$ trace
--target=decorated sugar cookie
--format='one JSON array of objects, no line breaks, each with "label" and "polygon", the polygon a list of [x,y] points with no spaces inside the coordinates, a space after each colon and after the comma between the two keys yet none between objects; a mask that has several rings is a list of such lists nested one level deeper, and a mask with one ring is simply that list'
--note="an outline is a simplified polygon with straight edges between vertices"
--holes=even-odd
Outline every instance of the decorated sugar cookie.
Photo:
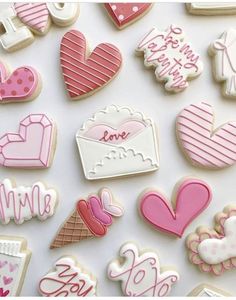
[{"label": "decorated sugar cookie", "polygon": [[119,28],[117,29],[122,29],[136,21],[148,12],[152,6],[152,3],[117,3],[111,2],[113,3],[105,3],[104,6],[113,22]]},{"label": "decorated sugar cookie", "polygon": [[193,290],[187,295],[190,297],[229,297],[232,296],[228,293],[218,288],[208,284],[200,284]]},{"label": "decorated sugar cookie", "polygon": [[130,175],[154,171],[159,168],[159,161],[157,140],[157,136],[155,126],[152,120],[141,113],[128,107],[111,105],[99,111],[86,121],[78,131],[76,135],[77,142],[86,179],[90,180],[114,177]]},{"label": "decorated sugar cookie", "polygon": [[40,280],[39,287],[39,292],[42,296],[47,297],[81,297],[96,296],[96,288],[97,282],[95,278],[82,268],[75,258],[70,256],[64,256],[57,260],[54,265],[54,269],[48,273]]},{"label": "decorated sugar cookie", "polygon": [[30,114],[20,122],[18,133],[7,133],[0,137],[0,165],[2,166],[14,168],[24,168],[29,169],[47,168],[51,165],[53,158],[55,149],[56,141],[56,128],[55,123],[51,120],[44,114]]},{"label": "decorated sugar cookie", "polygon": [[122,62],[122,57],[118,48],[112,44],[104,43],[99,44],[93,51],[88,54],[88,48],[85,36],[80,32],[76,30],[69,30],[62,39],[60,50],[60,58],[62,71],[66,88],[69,95],[72,100],[77,100],[92,94],[103,87],[115,77],[120,69]]},{"label": "decorated sugar cookie", "polygon": [[222,92],[224,96],[236,99],[236,62],[235,58],[236,40],[236,29],[231,28],[226,31],[221,35],[220,39],[215,40],[209,47],[209,52],[212,57],[213,65],[213,74],[216,81],[222,83]]},{"label": "decorated sugar cookie", "polygon": [[110,280],[117,281],[121,281],[121,285],[122,291],[125,296],[139,296],[158,297],[162,297],[167,296],[170,292],[173,284],[175,284],[179,279],[179,274],[175,271],[170,269],[163,271],[160,265],[159,259],[156,253],[151,251],[140,251],[134,243],[127,243],[122,246],[119,253],[120,257],[109,264],[108,269],[108,276]]},{"label": "decorated sugar cookie", "polygon": [[185,154],[192,164],[196,166],[213,169],[221,169],[235,164],[236,160],[236,121],[229,122],[214,130],[214,112],[212,106],[207,103],[203,102],[196,104],[192,104],[181,111],[176,120],[176,132],[179,143]]},{"label": "decorated sugar cookie", "polygon": [[21,291],[28,265],[30,260],[31,252],[27,247],[27,243],[24,238],[3,236],[0,236],[0,297],[10,297],[19,296]]},{"label": "decorated sugar cookie", "polygon": [[59,248],[72,243],[79,242],[82,240],[97,237],[102,237],[106,235],[109,226],[111,226],[113,222],[113,217],[121,217],[124,213],[123,209],[119,204],[115,203],[112,194],[110,190],[106,188],[102,188],[98,195],[94,194],[90,195],[87,200],[82,200],[82,199],[77,202],[76,207],[72,213],[59,230],[50,247],[51,249],[55,248]]},{"label": "decorated sugar cookie", "polygon": [[4,103],[15,102],[19,103],[32,100],[37,97],[41,90],[40,76],[34,68],[26,66],[19,67],[10,73],[3,62],[0,61],[0,103]]},{"label": "decorated sugar cookie", "polygon": [[141,54],[144,53],[144,65],[147,67],[153,67],[155,70],[156,81],[163,82],[166,90],[170,92],[180,92],[189,86],[188,80],[193,79],[201,74],[203,68],[203,64],[198,54],[193,49],[191,45],[186,40],[183,30],[179,27],[175,25],[170,25],[166,31],[160,31],[159,29],[153,28],[147,32],[138,45],[136,49],[137,54]]},{"label": "decorated sugar cookie", "polygon": [[75,22],[79,14],[79,3],[22,3],[17,2],[11,5],[6,9],[2,9],[0,12],[0,23],[4,29],[0,33],[0,42],[5,50],[9,52],[17,50],[27,46],[34,41],[34,34],[40,35],[44,35],[48,32],[51,22],[60,27],[68,26]]},{"label": "decorated sugar cookie", "polygon": [[189,13],[196,15],[207,15],[205,16],[212,15],[227,15],[236,14],[236,4],[233,2],[195,2],[191,3],[187,3],[186,6]]},{"label": "decorated sugar cookie", "polygon": [[212,197],[212,192],[210,187],[205,182],[198,179],[188,178],[182,181],[175,190],[175,195],[173,199],[172,208],[163,194],[158,191],[151,189],[145,191],[141,194],[139,208],[142,217],[156,229],[165,232],[181,237],[183,234],[187,226],[203,211],[208,207]]},{"label": "decorated sugar cookie", "polygon": [[57,203],[57,192],[53,189],[47,189],[42,182],[38,182],[34,183],[31,187],[19,186],[15,186],[10,179],[4,179],[0,184],[0,223],[4,224],[8,224],[12,219],[17,224],[21,224],[25,221],[27,221],[36,216],[40,221],[43,221],[50,217],[54,214]]},{"label": "decorated sugar cookie", "polygon": [[211,273],[215,275],[220,275],[227,270],[236,268],[236,236],[235,232],[236,224],[236,205],[230,205],[224,208],[223,212],[218,213],[215,217],[215,224],[214,229],[210,229],[206,227],[202,226],[197,228],[195,233],[191,233],[186,240],[186,244],[189,258],[192,263],[197,265],[201,271]]}]

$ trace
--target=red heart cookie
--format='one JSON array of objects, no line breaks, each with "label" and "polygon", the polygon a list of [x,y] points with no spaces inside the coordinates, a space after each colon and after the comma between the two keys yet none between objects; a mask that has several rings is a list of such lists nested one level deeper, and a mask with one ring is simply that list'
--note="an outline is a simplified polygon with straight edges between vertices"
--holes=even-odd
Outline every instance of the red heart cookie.
[{"label": "red heart cookie", "polygon": [[113,45],[106,43],[102,43],[97,46],[87,58],[86,54],[87,50],[86,40],[84,36],[80,31],[72,30],[65,34],[61,42],[60,55],[62,71],[67,90],[70,96],[74,101],[90,94],[101,88],[114,78],[114,77],[118,72],[121,66],[122,60],[120,51]]},{"label": "red heart cookie", "polygon": [[120,29],[124,28],[125,27],[134,22],[148,12],[152,5],[152,3],[106,3],[104,5],[109,15],[112,19],[116,26]]}]

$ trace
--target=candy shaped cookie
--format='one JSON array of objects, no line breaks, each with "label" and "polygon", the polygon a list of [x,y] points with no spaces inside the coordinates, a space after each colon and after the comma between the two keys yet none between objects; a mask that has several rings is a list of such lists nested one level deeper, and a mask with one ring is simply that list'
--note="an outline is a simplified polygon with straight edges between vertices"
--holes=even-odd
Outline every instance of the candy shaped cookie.
[{"label": "candy shaped cookie", "polygon": [[236,29],[230,28],[222,34],[220,38],[216,40],[210,45],[209,49],[209,53],[212,57],[213,71],[213,75],[216,81],[222,83],[222,91],[223,95],[227,97],[236,99],[236,62],[235,58],[236,40]]},{"label": "candy shaped cookie", "polygon": [[31,67],[25,66],[20,67],[11,72],[8,71],[8,69],[4,63],[0,61],[0,103],[5,103],[14,102],[19,103],[32,100],[38,96],[41,90],[41,82],[40,77],[38,73],[35,69]]},{"label": "candy shaped cookie", "polygon": [[27,247],[27,243],[25,239],[18,237],[0,236],[0,297],[10,297],[19,296],[24,280],[27,269],[30,259],[31,255],[31,251]]},{"label": "candy shaped cookie", "polygon": [[186,178],[179,183],[175,189],[175,195],[173,198],[173,206],[172,208],[163,194],[156,190],[150,189],[146,190],[141,194],[140,199],[139,208],[141,216],[156,229],[168,233],[173,234],[181,238],[187,226],[201,213],[208,207],[212,197],[212,192],[208,184],[201,180],[192,178]]},{"label": "candy shaped cookie", "polygon": [[35,182],[32,186],[28,187],[22,186],[15,186],[10,179],[5,178],[0,184],[0,223],[4,224],[8,224],[12,219],[16,224],[20,224],[31,219],[36,216],[40,221],[44,221],[50,217],[54,214],[57,203],[57,192],[53,189],[47,189],[42,182]]},{"label": "candy shaped cookie", "polygon": [[79,14],[79,3],[20,3],[18,2],[13,4],[6,9],[2,9],[0,12],[0,23],[4,29],[0,33],[0,42],[5,50],[11,52],[27,46],[34,41],[34,37],[33,33],[37,35],[45,35],[49,30],[51,23],[61,27],[68,26],[75,22]]},{"label": "candy shaped cookie", "polygon": [[214,113],[213,108],[210,104],[203,102],[197,104],[193,104],[183,109],[178,116],[176,120],[176,132],[178,141],[186,156],[193,165],[200,167],[214,169],[219,169],[231,166],[236,163],[236,121],[228,122],[216,129],[213,128],[214,124]]},{"label": "candy shaped cookie", "polygon": [[235,232],[236,224],[236,205],[229,205],[224,208],[223,212],[216,214],[215,219],[215,224],[214,229],[210,229],[206,227],[202,226],[197,228],[195,233],[191,233],[188,237],[186,241],[186,245],[188,253],[189,258],[192,264],[196,264],[202,272],[207,272],[211,273],[215,275],[220,275],[227,270],[236,268],[236,236]]},{"label": "candy shaped cookie", "polygon": [[134,243],[126,243],[121,247],[119,252],[120,258],[117,259],[111,262],[108,267],[108,278],[113,281],[121,281],[121,285],[122,291],[125,296],[137,296],[160,297],[167,296],[170,292],[173,284],[175,284],[179,279],[179,274],[175,271],[171,269],[163,270],[160,265],[159,259],[156,253],[152,251],[140,251]]},{"label": "candy shaped cookie", "polygon": [[105,3],[104,6],[108,14],[118,29],[122,29],[131,24],[135,22],[140,18],[146,14],[151,8],[152,7],[152,3],[116,3],[112,2],[114,3]]},{"label": "candy shaped cookie", "polygon": [[175,25],[170,25],[166,31],[161,31],[157,28],[153,28],[147,32],[138,45],[136,49],[137,54],[141,54],[144,53],[144,65],[149,68],[150,67],[154,68],[157,81],[164,83],[164,86],[167,91],[176,93],[184,90],[189,85],[188,80],[193,79],[201,74],[203,69],[203,64],[198,54],[193,49],[191,45],[186,41],[183,29]]},{"label": "candy shaped cookie", "polygon": [[76,138],[86,179],[90,180],[132,175],[154,171],[159,168],[159,154],[158,149],[156,128],[152,120],[144,115],[142,112],[137,111],[125,106],[110,105],[96,113],[83,124],[76,134]]},{"label": "candy shaped cookie", "polygon": [[0,137],[0,165],[3,166],[13,168],[19,168],[32,169],[47,168],[51,165],[53,158],[55,150],[56,142],[56,128],[55,123],[44,114],[30,114],[20,122],[18,133],[7,133]]},{"label": "candy shaped cookie", "polygon": [[39,285],[39,292],[42,296],[47,297],[81,297],[96,296],[96,287],[97,283],[96,278],[83,269],[74,257],[70,256],[64,256],[57,260],[54,265],[54,269],[49,272],[40,280]]},{"label": "candy shaped cookie", "polygon": [[195,288],[187,295],[190,297],[230,297],[231,295],[223,290],[208,284],[200,284]]},{"label": "candy shaped cookie", "polygon": [[109,226],[111,226],[113,222],[113,217],[121,217],[124,212],[122,207],[118,204],[114,203],[114,199],[110,190],[106,188],[102,188],[98,195],[93,194],[88,197],[87,201],[82,199],[77,202],[76,207],[72,213],[59,230],[50,247],[51,249],[55,248],[59,248],[72,243],[79,242],[82,240],[97,237],[102,237],[106,235]]},{"label": "candy shaped cookie", "polygon": [[60,58],[62,71],[66,88],[69,95],[72,100],[77,100],[90,95],[102,88],[116,76],[121,67],[122,61],[121,53],[117,47],[108,43],[101,43],[90,53],[88,53],[88,48],[85,36],[79,31],[75,30],[71,30],[65,34],[62,39],[60,49]]}]

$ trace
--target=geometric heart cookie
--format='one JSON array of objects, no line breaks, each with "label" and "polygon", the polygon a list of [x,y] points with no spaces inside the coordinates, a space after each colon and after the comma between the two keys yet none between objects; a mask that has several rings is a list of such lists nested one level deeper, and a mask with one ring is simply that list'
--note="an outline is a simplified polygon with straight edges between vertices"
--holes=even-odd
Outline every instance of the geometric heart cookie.
[{"label": "geometric heart cookie", "polygon": [[72,243],[79,242],[85,239],[90,239],[96,237],[100,238],[106,235],[109,226],[111,226],[113,222],[113,217],[121,217],[124,213],[123,209],[118,203],[114,203],[114,199],[111,191],[107,188],[102,188],[98,194],[90,194],[87,200],[82,199],[77,202],[74,210],[59,230],[50,247],[51,249],[55,248],[59,248]]},{"label": "geometric heart cookie", "polygon": [[202,226],[196,229],[196,232],[189,235],[186,241],[187,251],[188,249],[188,255],[191,263],[196,264],[202,272],[207,272],[211,273],[215,275],[220,275],[227,270],[236,268],[236,205],[230,205],[224,208],[223,212],[216,214],[215,219],[215,224],[214,229],[210,229]]},{"label": "geometric heart cookie", "polygon": [[27,247],[27,243],[24,238],[5,236],[0,236],[0,297],[12,297],[19,296],[24,280],[24,279],[30,259],[31,255],[31,251]]},{"label": "geometric heart cookie", "polygon": [[151,119],[145,116],[142,112],[134,110],[126,106],[121,106],[111,105],[97,112],[85,122],[77,132],[76,139],[80,154],[82,165],[86,179],[91,180],[131,175],[155,171],[159,168],[159,162],[157,136],[155,125]]},{"label": "geometric heart cookie", "polygon": [[40,280],[39,287],[39,292],[42,296],[47,297],[81,297],[96,296],[96,288],[97,282],[96,278],[83,269],[74,257],[70,256],[63,256],[55,262],[53,270],[48,273]]},{"label": "geometric heart cookie", "polygon": [[109,263],[108,268],[107,274],[109,279],[113,281],[121,281],[121,286],[124,296],[139,296],[158,297],[162,297],[167,296],[170,292],[173,284],[175,284],[179,279],[179,274],[172,269],[168,269],[163,272],[160,264],[159,259],[156,253],[152,251],[140,251],[134,243],[125,243],[120,249],[119,255],[122,259],[118,258]]},{"label": "geometric heart cookie", "polygon": [[216,130],[214,127],[214,113],[213,108],[210,104],[203,102],[197,104],[193,104],[183,109],[177,117],[176,122],[176,132],[178,141],[186,156],[193,165],[204,168],[217,169],[228,167],[236,163],[236,121],[232,121],[220,126]]},{"label": "geometric heart cookie", "polygon": [[18,133],[7,133],[0,137],[0,165],[7,167],[15,168],[32,169],[47,168],[51,165],[53,158],[55,150],[56,144],[56,126],[53,120],[49,119],[45,114],[30,114],[20,122]]}]

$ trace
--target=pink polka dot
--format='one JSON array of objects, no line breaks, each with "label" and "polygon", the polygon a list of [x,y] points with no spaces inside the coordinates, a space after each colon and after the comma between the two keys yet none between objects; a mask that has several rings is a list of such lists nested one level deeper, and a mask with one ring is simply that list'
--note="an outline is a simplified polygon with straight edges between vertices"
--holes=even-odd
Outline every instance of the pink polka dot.
[{"label": "pink polka dot", "polygon": [[31,82],[34,80],[33,76],[29,76],[28,80]]},{"label": "pink polka dot", "polygon": [[11,78],[10,80],[9,78],[7,81],[7,84],[11,84],[12,82]]},{"label": "pink polka dot", "polygon": [[17,84],[22,84],[23,80],[22,82],[22,79],[18,79],[17,82]]},{"label": "pink polka dot", "polygon": [[18,71],[14,71],[13,74],[15,76],[19,75],[18,74]]},{"label": "pink polka dot", "polygon": [[27,92],[25,93],[29,92],[29,88],[27,87],[25,87],[24,90],[24,92]]},{"label": "pink polka dot", "polygon": [[11,93],[11,95],[15,96],[17,93],[14,89]]},{"label": "pink polka dot", "polygon": [[5,90],[3,89],[0,90],[0,95],[5,95]]}]

